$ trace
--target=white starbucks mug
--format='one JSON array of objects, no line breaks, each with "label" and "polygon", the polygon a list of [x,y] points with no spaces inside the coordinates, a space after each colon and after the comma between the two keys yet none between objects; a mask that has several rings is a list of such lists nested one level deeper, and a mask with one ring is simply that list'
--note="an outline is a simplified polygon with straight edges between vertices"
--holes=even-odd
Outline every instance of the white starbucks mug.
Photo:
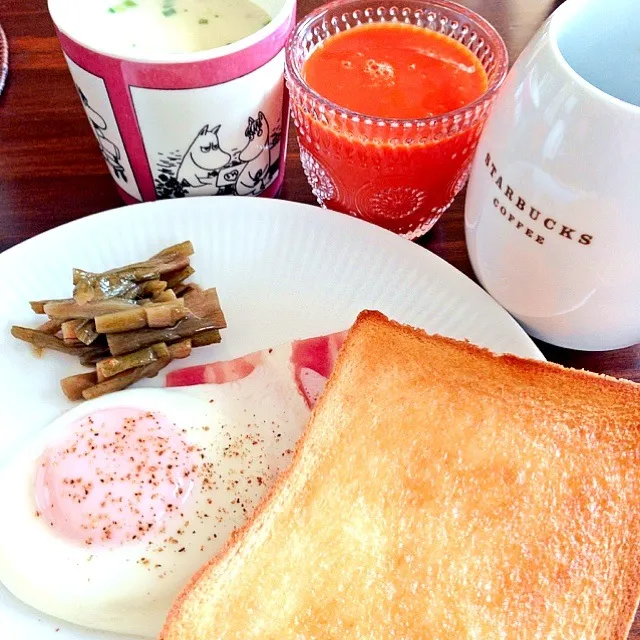
[{"label": "white starbucks mug", "polygon": [[465,210],[466,241],[474,271],[484,288],[522,324],[528,334],[553,344],[581,350],[608,350],[640,343],[640,2],[636,0],[569,0],[551,16],[514,65],[484,129],[472,167]]}]

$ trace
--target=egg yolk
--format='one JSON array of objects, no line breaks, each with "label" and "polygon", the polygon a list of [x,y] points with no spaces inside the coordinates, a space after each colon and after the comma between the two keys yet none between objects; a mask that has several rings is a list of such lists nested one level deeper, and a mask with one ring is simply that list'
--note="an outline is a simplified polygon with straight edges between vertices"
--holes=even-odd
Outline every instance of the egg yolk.
[{"label": "egg yolk", "polygon": [[94,412],[76,421],[70,427],[70,436],[46,449],[38,460],[35,481],[35,496],[37,513],[57,534],[75,542],[87,545],[114,546],[164,533],[166,518],[173,512],[178,512],[192,493],[197,482],[197,463],[195,447],[187,442],[173,423],[161,413],[129,408],[110,408]]}]

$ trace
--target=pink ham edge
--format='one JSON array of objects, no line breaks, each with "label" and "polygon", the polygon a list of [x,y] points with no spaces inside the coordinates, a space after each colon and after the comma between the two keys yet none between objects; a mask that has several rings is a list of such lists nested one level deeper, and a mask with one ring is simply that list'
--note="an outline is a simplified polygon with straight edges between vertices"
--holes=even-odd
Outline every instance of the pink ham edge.
[{"label": "pink ham edge", "polygon": [[[343,331],[329,335],[301,340],[296,340],[291,343],[291,355],[290,359],[297,388],[309,408],[313,408],[323,389],[332,370],[340,348],[345,340],[347,332]],[[223,384],[240,380],[248,376],[260,365],[271,350],[270,349],[254,352],[233,360],[216,362],[176,370],[166,375],[165,387],[190,386],[209,383]]]},{"label": "pink ham edge", "polygon": [[217,384],[223,384],[240,380],[250,375],[258,365],[262,363],[268,350],[254,352],[232,360],[216,362],[189,367],[173,371],[166,375],[165,387],[174,387],[191,386],[210,383]]},{"label": "pink ham edge", "polygon": [[332,371],[339,351],[348,333],[345,331],[324,336],[302,340],[297,340],[292,343],[292,349],[291,360],[293,367],[295,382],[308,407],[313,408],[321,394]]}]

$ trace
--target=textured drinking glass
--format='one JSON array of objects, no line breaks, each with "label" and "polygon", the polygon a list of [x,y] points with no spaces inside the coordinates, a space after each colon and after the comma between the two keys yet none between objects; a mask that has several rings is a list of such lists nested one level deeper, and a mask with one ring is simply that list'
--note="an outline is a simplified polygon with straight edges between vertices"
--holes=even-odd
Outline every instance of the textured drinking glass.
[{"label": "textured drinking glass", "polygon": [[[495,29],[478,14],[447,0],[408,0],[400,6],[382,2],[375,5],[359,0],[339,0],[318,8],[298,24],[288,43],[286,59],[286,77],[291,96],[292,114],[297,130],[303,168],[319,204],[361,218],[410,238],[415,238],[429,231],[465,184],[480,133],[496,93],[505,78],[508,66],[508,55],[503,41]],[[482,96],[464,107],[445,114],[420,120],[382,119],[345,109],[322,97],[306,84],[302,71],[304,62],[324,40],[342,31],[368,23],[393,21],[421,27],[452,37],[473,52],[480,61],[488,76],[488,89]]]}]

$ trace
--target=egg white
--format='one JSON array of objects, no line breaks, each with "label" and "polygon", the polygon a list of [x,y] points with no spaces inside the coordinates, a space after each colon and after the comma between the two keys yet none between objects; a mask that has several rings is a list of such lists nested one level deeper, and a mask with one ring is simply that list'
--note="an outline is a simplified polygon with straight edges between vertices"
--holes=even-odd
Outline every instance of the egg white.
[{"label": "egg white", "polygon": [[[0,531],[0,580],[13,595],[33,607],[55,617],[90,628],[151,637],[158,634],[171,604],[192,573],[222,548],[233,530],[242,525],[271,485],[276,475],[288,466],[297,441],[310,413],[285,370],[287,365],[277,362],[260,367],[245,379],[221,385],[203,385],[178,389],[137,389],[116,393],[79,405],[42,430],[0,470],[0,504],[3,510]],[[114,548],[82,546],[60,537],[37,514],[34,494],[36,462],[47,446],[69,433],[70,424],[92,412],[110,407],[129,407],[162,413],[186,433],[183,437],[211,462],[217,479],[214,492],[194,494],[182,510],[184,518],[174,514],[167,521],[167,534],[178,541],[171,545],[149,540],[130,542]]]}]

